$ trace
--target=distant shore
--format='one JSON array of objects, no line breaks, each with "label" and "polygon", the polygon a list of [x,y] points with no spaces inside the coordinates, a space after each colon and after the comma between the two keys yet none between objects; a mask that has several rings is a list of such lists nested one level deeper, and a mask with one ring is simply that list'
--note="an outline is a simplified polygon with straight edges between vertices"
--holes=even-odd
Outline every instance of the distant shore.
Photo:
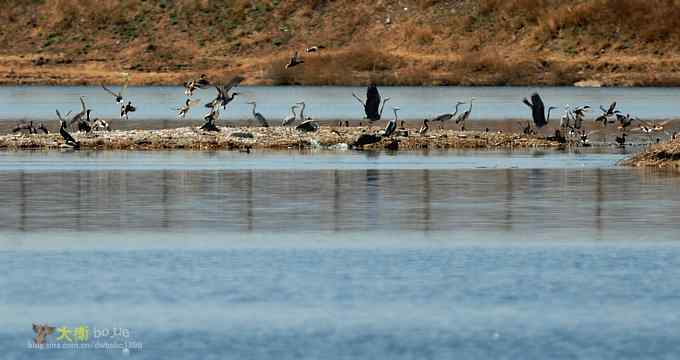
[{"label": "distant shore", "polygon": [[225,83],[235,74],[246,74],[244,85],[260,85],[279,86],[288,85],[311,86],[365,86],[372,82],[382,86],[550,86],[583,87],[671,87],[680,86],[680,73],[664,69],[654,73],[593,73],[578,79],[566,80],[557,76],[526,76],[520,79],[507,80],[514,74],[511,69],[479,75],[474,77],[458,78],[453,75],[466,69],[460,69],[454,72],[436,73],[424,73],[417,76],[410,74],[401,75],[399,71],[381,72],[357,72],[346,74],[340,69],[327,69],[321,77],[316,71],[292,71],[288,73],[273,70],[281,64],[271,64],[268,72],[262,72],[254,65],[243,65],[231,68],[227,71],[201,67],[186,68],[173,71],[158,69],[141,70],[121,69],[114,69],[99,62],[81,62],[77,64],[35,66],[35,58],[43,58],[32,55],[20,60],[4,61],[0,55],[0,86],[37,85],[82,86],[106,84],[118,85],[122,83],[121,72],[130,74],[129,86],[180,86],[188,79],[194,78],[203,73],[208,74],[215,84]]}]

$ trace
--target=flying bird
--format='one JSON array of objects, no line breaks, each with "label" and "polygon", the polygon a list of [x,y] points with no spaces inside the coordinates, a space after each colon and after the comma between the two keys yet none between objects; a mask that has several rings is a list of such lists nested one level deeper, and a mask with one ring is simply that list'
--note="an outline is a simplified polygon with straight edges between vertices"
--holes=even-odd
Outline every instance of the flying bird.
[{"label": "flying bird", "polygon": [[123,103],[124,95],[127,89],[129,80],[129,77],[127,73],[124,73],[125,80],[119,92],[115,92],[110,89],[103,84],[101,84],[101,87],[111,95],[114,97],[115,102],[121,104]]},{"label": "flying bird", "polygon": [[556,107],[549,107],[548,110],[547,115],[544,113],[545,109],[543,101],[538,93],[534,93],[531,97],[531,102],[525,98],[523,99],[523,103],[530,107],[532,111],[532,116],[534,123],[537,128],[541,128],[548,124],[551,110],[556,109]]},{"label": "flying bird", "polygon": [[289,69],[290,68],[304,63],[304,60],[300,58],[297,51],[296,51],[292,57],[290,58],[289,62],[285,65],[285,69]]},{"label": "flying bird", "polygon": [[240,84],[245,78],[241,76],[237,75],[230,79],[228,83],[222,87],[216,85],[217,95],[215,99],[205,105],[207,107],[217,107],[222,106],[223,109],[226,109],[226,106],[234,99],[236,95],[240,95],[240,93],[234,92],[229,96],[229,91],[234,87]]},{"label": "flying bird", "polygon": [[380,120],[385,104],[390,100],[389,96],[382,101],[382,107],[381,104],[381,97],[377,87],[375,84],[371,84],[367,89],[365,102],[354,93],[352,95],[364,108],[365,113],[366,117],[370,121],[375,121]]},{"label": "flying bird", "polygon": [[186,82],[184,82],[185,91],[185,95],[191,97],[196,89],[203,89],[210,85],[210,82],[205,74],[201,74],[199,78],[200,79],[193,79]]},{"label": "flying bird", "polygon": [[128,119],[128,113],[136,111],[136,107],[132,105],[131,101],[128,101],[128,103],[124,105],[121,105],[121,109],[120,116],[122,118]]},{"label": "flying bird", "polygon": [[180,118],[184,119],[188,113],[191,108],[199,104],[200,103],[200,99],[193,100],[189,99],[186,99],[185,103],[181,106],[176,108],[175,110],[178,111],[177,116],[178,120]]}]

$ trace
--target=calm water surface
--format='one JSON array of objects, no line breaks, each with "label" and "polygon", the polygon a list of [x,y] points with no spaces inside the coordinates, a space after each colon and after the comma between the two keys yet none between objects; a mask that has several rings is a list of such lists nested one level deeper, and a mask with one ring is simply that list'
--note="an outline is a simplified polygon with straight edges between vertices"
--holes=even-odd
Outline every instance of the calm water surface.
[{"label": "calm water surface", "polygon": [[[599,105],[617,101],[620,110],[647,119],[676,118],[680,115],[678,103],[680,90],[676,88],[615,88],[531,87],[381,87],[382,97],[392,97],[384,112],[389,119],[393,116],[391,106],[401,107],[400,117],[407,119],[417,119],[430,118],[445,112],[450,112],[456,101],[466,101],[475,96],[472,119],[514,119],[530,117],[529,109],[520,101],[535,91],[540,91],[545,103],[561,108],[553,119],[558,119],[564,104],[588,104],[597,109]],[[249,119],[251,115],[251,107],[245,103],[255,99],[258,104],[257,110],[270,120],[280,120],[289,114],[291,104],[304,99],[307,104],[306,114],[320,120],[335,119],[360,119],[364,116],[363,109],[351,95],[352,91],[364,98],[365,87],[324,87],[304,86],[292,87],[244,86],[239,90],[244,95],[230,104],[228,111],[222,113],[221,118],[226,120]],[[55,109],[79,111],[80,107],[79,96],[84,95],[90,108],[94,109],[93,117],[118,118],[119,109],[107,92],[96,86],[1,86],[0,91],[0,119],[15,121],[19,119],[50,120],[55,118]],[[175,108],[186,100],[181,87],[147,87],[129,87],[128,95],[138,107],[138,111],[132,114],[131,119],[157,120],[175,118]],[[196,91],[195,96],[204,103],[215,97],[214,89]],[[207,110],[201,105],[190,112],[190,119],[200,119]]]},{"label": "calm water surface", "polygon": [[[287,153],[179,152],[40,152],[0,153],[0,348],[7,359],[128,358],[121,350],[28,350],[32,337],[31,322],[70,327],[89,326],[91,343],[142,343],[142,350],[131,347],[129,358],[272,359],[405,359],[496,358],[519,359],[674,359],[680,356],[680,251],[677,226],[680,215],[680,177],[674,173],[615,167],[615,163],[626,155],[601,148],[598,152],[438,152],[401,154],[340,152]],[[94,329],[129,329],[128,337],[94,337]]]}]

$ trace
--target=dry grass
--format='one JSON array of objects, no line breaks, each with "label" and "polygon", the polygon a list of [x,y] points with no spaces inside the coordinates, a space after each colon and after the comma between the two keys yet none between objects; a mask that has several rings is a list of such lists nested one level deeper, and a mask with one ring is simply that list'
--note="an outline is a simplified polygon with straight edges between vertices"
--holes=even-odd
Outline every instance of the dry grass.
[{"label": "dry grass", "polygon": [[[63,68],[105,62],[101,70],[137,72],[174,82],[180,74],[207,72],[221,78],[239,71],[251,73],[250,82],[281,84],[354,84],[375,80],[382,83],[417,84],[566,84],[585,79],[596,79],[609,84],[652,84],[679,85],[680,43],[680,0],[657,0],[651,5],[647,0],[414,0],[405,12],[403,4],[382,1],[274,0],[167,0],[151,1],[137,0],[115,1],[87,0],[4,0],[0,20],[0,69],[15,70],[20,76],[0,78],[0,82],[37,81],[72,81],[70,77],[56,73]],[[307,56],[305,65],[285,72],[282,66],[294,49],[322,43],[333,50]],[[21,55],[28,61],[41,56],[49,60],[41,71],[28,68],[19,61],[4,59]],[[84,73],[80,82],[94,82],[95,75]],[[53,68],[57,58],[62,64]]]}]

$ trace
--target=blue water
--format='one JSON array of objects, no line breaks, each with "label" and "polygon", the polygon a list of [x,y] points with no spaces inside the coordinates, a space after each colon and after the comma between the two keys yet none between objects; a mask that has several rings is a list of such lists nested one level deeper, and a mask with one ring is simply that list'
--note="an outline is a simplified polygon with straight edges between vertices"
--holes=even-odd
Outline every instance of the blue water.
[{"label": "blue water", "polygon": [[[588,152],[526,151],[514,152],[418,152],[399,154],[347,152],[251,152],[0,152],[0,359],[488,359],[677,359],[680,355],[680,247],[678,240],[680,177],[674,172],[617,167],[616,162],[627,155],[611,149]],[[33,323],[90,330],[86,345],[109,344],[115,349],[31,349]],[[70,344],[54,334],[47,337],[50,344]],[[101,335],[114,329],[124,329],[125,336]]]},{"label": "blue water", "polygon": [[542,246],[444,246],[435,248],[307,249],[103,252],[0,252],[3,272],[0,315],[3,320],[0,341],[4,359],[113,359],[124,358],[122,350],[32,350],[26,348],[32,337],[31,322],[45,322],[56,326],[129,329],[128,338],[97,338],[97,342],[121,343],[126,340],[141,343],[142,348],[130,351],[131,359],[366,359],[482,359],[675,359],[680,353],[679,331],[680,251],[676,245],[640,246],[593,245],[583,246]]},{"label": "blue water", "polygon": [[[471,119],[530,119],[530,110],[520,101],[535,91],[540,91],[546,106],[555,106],[559,108],[553,115],[553,119],[559,119],[564,105],[590,105],[596,110],[587,117],[594,118],[599,114],[599,105],[607,106],[617,100],[619,110],[644,119],[677,118],[680,113],[678,88],[613,88],[531,87],[381,87],[382,97],[390,97],[384,112],[385,118],[393,118],[392,106],[401,107],[400,117],[406,119],[417,119],[430,118],[446,112],[450,112],[457,101],[467,101],[475,96]],[[251,107],[246,102],[256,100],[258,105],[257,110],[270,120],[280,120],[290,113],[290,106],[301,99],[307,102],[306,115],[318,119],[361,119],[364,115],[363,109],[351,95],[353,91],[361,97],[365,97],[365,88],[358,87],[244,86],[236,90],[244,94],[230,104],[228,110],[221,113],[221,118],[228,120],[251,119]],[[118,119],[119,108],[110,95],[97,86],[0,86],[0,119],[15,121],[19,119],[54,120],[56,108],[65,113],[69,110],[77,112],[80,108],[79,96],[86,96],[87,106],[93,109],[93,117]],[[137,111],[130,114],[130,120],[175,119],[176,113],[175,108],[186,100],[182,87],[162,86],[129,87],[128,96],[137,106]],[[215,97],[215,89],[197,90],[194,97],[205,103]],[[207,111],[202,105],[191,110],[188,119],[200,119]]]}]

